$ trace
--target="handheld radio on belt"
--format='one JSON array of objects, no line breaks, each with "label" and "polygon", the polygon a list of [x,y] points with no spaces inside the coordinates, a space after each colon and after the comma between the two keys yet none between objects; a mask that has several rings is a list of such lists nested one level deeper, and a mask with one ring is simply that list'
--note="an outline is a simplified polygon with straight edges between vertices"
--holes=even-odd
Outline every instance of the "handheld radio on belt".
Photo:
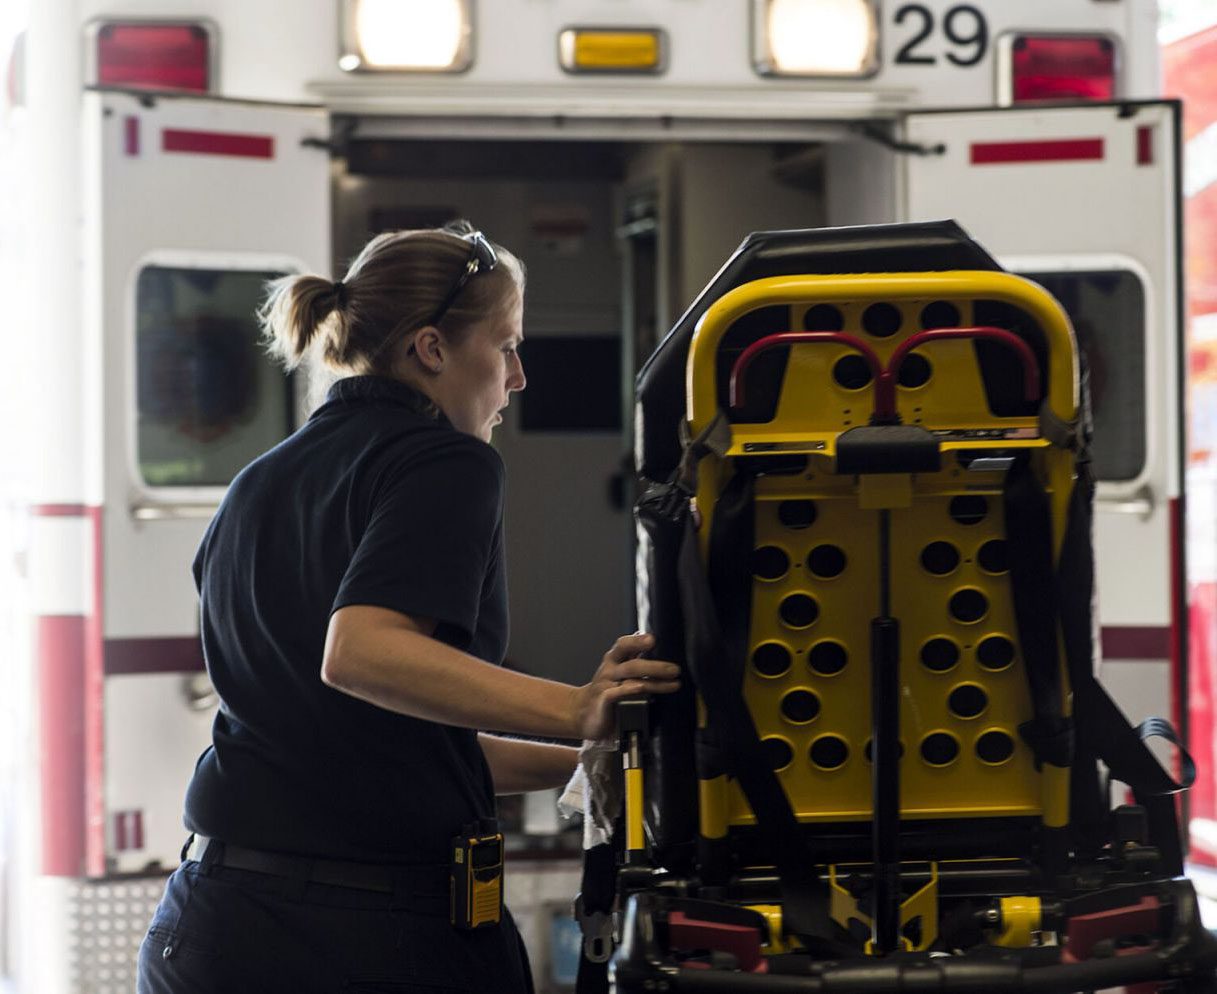
[{"label": "handheld radio on belt", "polygon": [[497,820],[490,818],[467,824],[452,841],[452,858],[450,884],[452,925],[462,929],[475,929],[482,926],[499,924],[502,916],[503,896],[503,868],[504,848],[503,835],[498,831]]}]

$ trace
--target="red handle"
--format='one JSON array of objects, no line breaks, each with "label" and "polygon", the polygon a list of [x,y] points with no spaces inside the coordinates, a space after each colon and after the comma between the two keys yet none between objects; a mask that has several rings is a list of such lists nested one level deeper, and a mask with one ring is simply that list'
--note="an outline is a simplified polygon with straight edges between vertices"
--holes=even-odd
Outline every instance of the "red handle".
[{"label": "red handle", "polygon": [[754,358],[762,352],[775,347],[803,342],[836,342],[848,345],[863,355],[871,369],[872,377],[877,379],[883,373],[879,358],[867,344],[855,336],[844,332],[821,331],[775,333],[764,337],[748,346],[736,360],[732,368],[729,381],[729,402],[732,409],[744,406],[743,377]]},{"label": "red handle", "polygon": [[897,420],[895,397],[895,388],[902,363],[911,351],[927,341],[944,339],[981,338],[998,342],[1014,350],[1022,361],[1024,376],[1024,396],[1029,401],[1037,400],[1040,390],[1039,368],[1033,352],[1024,340],[1010,331],[994,327],[928,329],[910,336],[897,347],[884,368],[875,352],[857,336],[848,333],[828,331],[785,332],[768,335],[749,345],[734,362],[729,379],[729,402],[732,409],[744,406],[744,377],[753,360],[762,352],[775,347],[808,342],[835,342],[848,345],[864,357],[875,381],[875,398],[872,420],[876,423],[891,423]]},{"label": "red handle", "polygon": [[882,424],[896,420],[895,388],[900,368],[908,353],[927,341],[944,339],[981,338],[996,341],[1014,350],[1022,361],[1024,376],[1024,396],[1029,401],[1037,400],[1040,389],[1039,368],[1033,352],[1023,339],[1007,330],[994,327],[974,327],[970,328],[948,328],[928,330],[909,336],[895,349],[885,368],[876,379],[874,419]]}]

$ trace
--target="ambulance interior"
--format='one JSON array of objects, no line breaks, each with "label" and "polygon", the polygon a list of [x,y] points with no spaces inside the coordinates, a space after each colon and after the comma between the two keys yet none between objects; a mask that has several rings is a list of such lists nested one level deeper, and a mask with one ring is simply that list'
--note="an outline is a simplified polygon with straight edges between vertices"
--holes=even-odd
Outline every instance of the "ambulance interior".
[{"label": "ambulance interior", "polygon": [[[634,376],[669,329],[749,232],[890,220],[896,215],[893,152],[871,140],[759,141],[459,140],[392,136],[392,125],[364,121],[338,150],[333,177],[333,272],[340,274],[369,236],[380,230],[432,225],[465,216],[520,256],[528,267],[523,356],[529,387],[515,399],[494,439],[508,466],[506,533],[513,624],[509,662],[533,673],[557,679],[582,680],[617,635],[635,628],[632,501],[636,498],[631,436]],[[1146,462],[1142,280],[1130,270],[1030,274],[1057,296],[1070,314],[1090,362],[1097,431],[1095,462],[1100,480],[1131,480]],[[1102,349],[1092,347],[1090,328],[1104,327]]]},{"label": "ambulance interior", "polygon": [[508,466],[507,551],[513,626],[509,660],[530,672],[557,679],[582,680],[616,636],[634,629],[632,532],[633,474],[627,442],[634,375],[673,322],[748,232],[765,228],[814,227],[825,223],[821,152],[818,145],[772,144],[394,140],[354,139],[338,161],[334,184],[334,272],[340,274],[369,236],[379,230],[428,226],[465,216],[523,259],[528,269],[523,358],[530,385],[514,401],[494,439]]}]

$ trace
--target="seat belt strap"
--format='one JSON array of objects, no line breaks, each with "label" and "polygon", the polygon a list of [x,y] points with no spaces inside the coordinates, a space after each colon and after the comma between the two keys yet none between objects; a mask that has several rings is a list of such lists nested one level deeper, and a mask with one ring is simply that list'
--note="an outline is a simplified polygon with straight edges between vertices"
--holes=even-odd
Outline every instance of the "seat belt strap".
[{"label": "seat belt strap", "polygon": [[1070,767],[1073,756],[1072,723],[1064,713],[1058,645],[1058,613],[1052,545],[1052,526],[1048,499],[1025,458],[1018,458],[1008,469],[1003,496],[1012,597],[1020,645],[1035,717],[1018,729],[1033,751],[1038,765],[1045,763],[1058,767]]},{"label": "seat belt strap", "polygon": [[[782,884],[784,917],[790,931],[799,936],[809,949],[839,956],[842,949],[829,938],[834,930],[828,914],[828,894],[816,871],[814,861],[803,843],[799,824],[786,794],[765,755],[742,693],[743,659],[729,656],[727,639],[719,620],[719,609],[702,561],[692,515],[686,517],[680,560],[682,606],[685,619],[686,661],[734,774],[757,819],[757,826],[774,857]],[[751,477],[735,478],[725,494],[730,505],[750,507]],[[712,546],[731,539],[729,528],[712,530]],[[723,553],[712,547],[709,559],[716,561]],[[729,618],[739,605],[725,606]],[[737,570],[748,560],[736,560]],[[747,597],[744,610],[751,604]]]}]

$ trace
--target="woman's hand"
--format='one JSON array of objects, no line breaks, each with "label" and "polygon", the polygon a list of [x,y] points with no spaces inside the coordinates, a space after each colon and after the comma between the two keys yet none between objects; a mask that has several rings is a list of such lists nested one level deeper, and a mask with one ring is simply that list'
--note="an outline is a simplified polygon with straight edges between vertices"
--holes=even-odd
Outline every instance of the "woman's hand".
[{"label": "woman's hand", "polygon": [[654,643],[653,635],[640,633],[619,638],[605,655],[591,682],[574,690],[574,718],[581,737],[585,739],[609,738],[615,735],[614,705],[621,699],[643,694],[670,693],[680,688],[680,667],[673,663],[640,658]]}]

